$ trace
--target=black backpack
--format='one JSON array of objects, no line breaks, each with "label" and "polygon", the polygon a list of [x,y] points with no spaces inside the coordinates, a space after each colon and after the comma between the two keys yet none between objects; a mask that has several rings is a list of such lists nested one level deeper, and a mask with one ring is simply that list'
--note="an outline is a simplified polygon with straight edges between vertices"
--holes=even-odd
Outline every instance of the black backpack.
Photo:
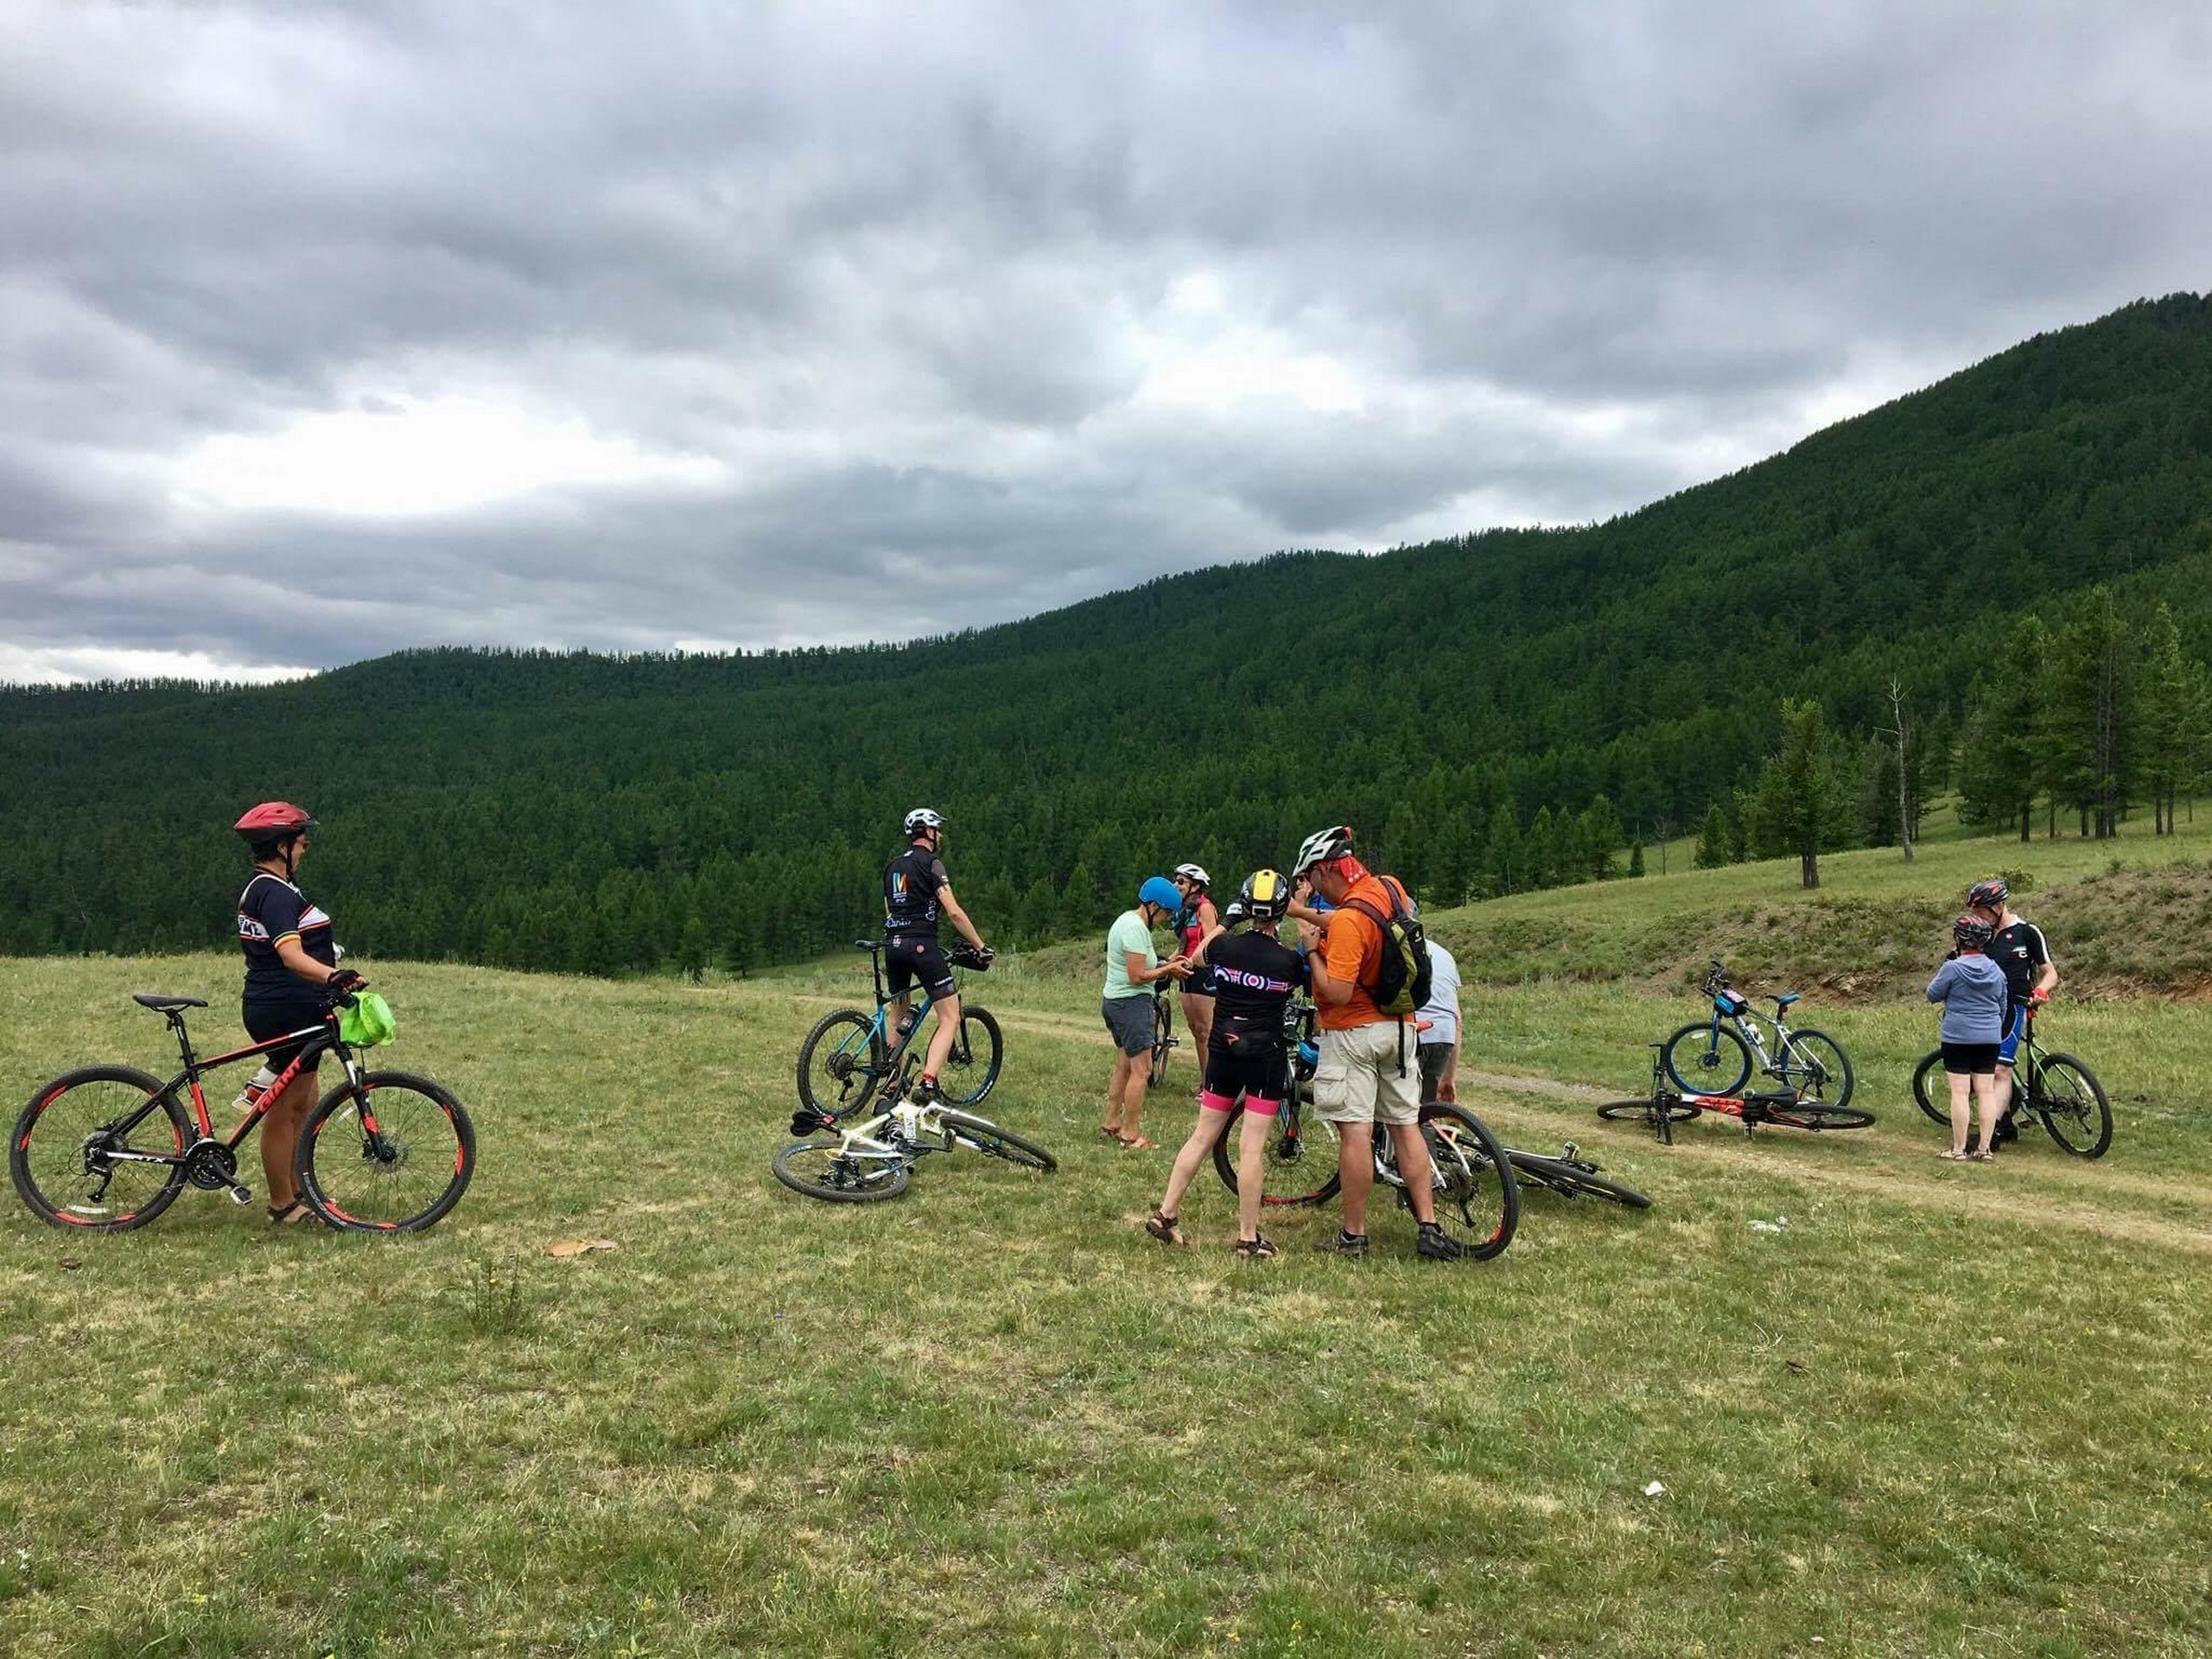
[{"label": "black backpack", "polygon": [[1391,912],[1387,917],[1364,900],[1347,899],[1345,906],[1357,909],[1376,925],[1383,938],[1374,983],[1367,987],[1382,1013],[1402,1019],[1412,1015],[1429,1001],[1433,988],[1433,971],[1424,930],[1402,885],[1394,877],[1381,877],[1391,898]]}]

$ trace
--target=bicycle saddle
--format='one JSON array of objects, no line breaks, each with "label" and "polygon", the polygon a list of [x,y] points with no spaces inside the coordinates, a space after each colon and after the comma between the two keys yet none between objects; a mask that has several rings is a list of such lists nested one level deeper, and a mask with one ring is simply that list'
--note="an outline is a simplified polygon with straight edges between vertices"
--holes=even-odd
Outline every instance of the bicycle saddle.
[{"label": "bicycle saddle", "polygon": [[861,938],[852,941],[854,949],[863,950],[874,951],[882,948],[880,941]]},{"label": "bicycle saddle", "polygon": [[1801,999],[1802,994],[1795,993],[1776,995],[1770,994],[1772,999],[1780,1008],[1785,1008]]},{"label": "bicycle saddle", "polygon": [[186,1007],[205,1008],[209,1006],[206,1000],[186,996],[174,996],[154,994],[133,993],[133,1001],[149,1010],[166,1013]]}]

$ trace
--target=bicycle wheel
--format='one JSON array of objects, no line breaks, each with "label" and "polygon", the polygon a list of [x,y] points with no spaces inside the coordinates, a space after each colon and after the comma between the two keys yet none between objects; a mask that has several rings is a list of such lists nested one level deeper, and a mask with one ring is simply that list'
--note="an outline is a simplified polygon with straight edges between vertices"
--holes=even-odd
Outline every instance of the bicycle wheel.
[{"label": "bicycle wheel", "polygon": [[1916,1103],[1924,1116],[1948,1131],[1951,1128],[1948,1083],[1938,1083],[1944,1076],[1941,1050],[1929,1053],[1921,1062],[1914,1073],[1912,1086]]},{"label": "bicycle wheel", "polygon": [[1849,1058],[1834,1038],[1817,1028],[1808,1027],[1792,1032],[1777,1068],[1780,1081],[1810,1099],[1832,1107],[1847,1106],[1855,1086],[1855,1074]]},{"label": "bicycle wheel", "polygon": [[461,1103],[444,1087],[429,1077],[394,1071],[364,1072],[358,1084],[344,1080],[328,1092],[306,1120],[298,1143],[294,1172],[302,1197],[327,1222],[344,1230],[410,1233],[429,1228],[454,1209],[473,1179],[476,1152],[474,1126]]},{"label": "bicycle wheel", "polygon": [[1595,1109],[1598,1116],[1606,1121],[1635,1122],[1656,1128],[1662,1122],[1684,1122],[1700,1115],[1700,1108],[1676,1097],[1648,1096],[1603,1103]]},{"label": "bicycle wheel", "polygon": [[2063,1052],[2045,1055],[2037,1068],[2031,1103],[2055,1141],[2069,1154],[2089,1160],[2101,1156],[2110,1146],[2113,1126],[2109,1100],[2100,1081],[2078,1058]]},{"label": "bicycle wheel", "polygon": [[[1337,1195],[1340,1183],[1338,1166],[1339,1138],[1335,1124],[1287,1105],[1268,1128],[1262,1153],[1262,1207],[1309,1206],[1323,1203]],[[1237,1167],[1246,1107],[1240,1100],[1229,1114],[1227,1124],[1213,1148],[1213,1162],[1218,1177],[1233,1194],[1240,1191]]]},{"label": "bicycle wheel", "polygon": [[1668,1039],[1663,1057],[1667,1073],[1685,1093],[1728,1096],[1739,1092],[1751,1073],[1751,1054],[1741,1036],[1732,1029],[1706,1021],[1683,1027]]},{"label": "bicycle wheel", "polygon": [[896,1156],[849,1154],[841,1141],[808,1141],[789,1144],[772,1155],[772,1168],[778,1180],[797,1192],[831,1202],[861,1203],[892,1198],[906,1190],[912,1179],[912,1164]]},{"label": "bicycle wheel", "polygon": [[1173,1002],[1168,997],[1156,995],[1154,1000],[1153,1040],[1147,1086],[1158,1087],[1166,1080],[1169,1054],[1174,1046]]},{"label": "bicycle wheel", "polygon": [[1509,1154],[1518,1183],[1525,1186],[1531,1179],[1566,1198],[1596,1197],[1633,1209],[1649,1209],[1650,1198],[1635,1189],[1598,1175],[1593,1168],[1576,1161],[1511,1150]]},{"label": "bicycle wheel", "polygon": [[999,1078],[1003,1056],[1002,1035],[996,1020],[986,1008],[963,1007],[958,1033],[938,1081],[944,1100],[957,1106],[974,1106],[989,1094]]},{"label": "bicycle wheel", "polygon": [[1767,1107],[1761,1121],[1812,1131],[1855,1129],[1869,1127],[1876,1121],[1873,1114],[1859,1109],[1842,1108],[1810,1101],[1802,1101],[1795,1105]]},{"label": "bicycle wheel", "polygon": [[951,1139],[988,1156],[1000,1159],[1022,1167],[1050,1173],[1057,1169],[1057,1159],[1042,1147],[977,1116],[949,1110],[943,1114],[943,1122]]},{"label": "bicycle wheel", "polygon": [[151,1075],[124,1066],[95,1066],[71,1072],[41,1087],[20,1114],[10,1141],[10,1170],[15,1186],[26,1205],[48,1224],[111,1231],[129,1230],[153,1220],[172,1202],[186,1180],[182,1165],[116,1160],[113,1154],[179,1157],[198,1135],[182,1108]]},{"label": "bicycle wheel", "polygon": [[[1484,1261],[1495,1257],[1510,1244],[1519,1217],[1519,1190],[1507,1152],[1489,1128],[1472,1115],[1458,1106],[1432,1102],[1421,1107],[1421,1130],[1432,1160],[1435,1219],[1472,1260]],[[1402,1186],[1398,1189],[1399,1203],[1410,1211],[1410,1194]]]},{"label": "bicycle wheel", "polygon": [[804,1039],[797,1067],[798,1092],[804,1105],[823,1116],[836,1116],[864,1102],[881,1075],[888,1057],[872,1019],[858,1010],[841,1009],[823,1017]]}]

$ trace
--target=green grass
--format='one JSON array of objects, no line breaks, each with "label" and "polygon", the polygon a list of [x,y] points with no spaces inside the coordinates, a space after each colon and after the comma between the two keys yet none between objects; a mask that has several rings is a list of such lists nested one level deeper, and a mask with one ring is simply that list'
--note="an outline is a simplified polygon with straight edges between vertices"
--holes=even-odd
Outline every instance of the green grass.
[{"label": "green grass", "polygon": [[[1573,1138],[1658,1202],[1641,1217],[1530,1195],[1515,1247],[1483,1267],[1420,1264],[1395,1214],[1363,1267],[1313,1256],[1332,1216],[1286,1218],[1281,1262],[1240,1268],[1227,1253],[1232,1212],[1207,1173],[1186,1206],[1198,1246],[1166,1252],[1140,1233],[1167,1156],[1119,1154],[1094,1135],[1109,1060],[1089,980],[1032,958],[983,988],[1008,1028],[1008,1071],[985,1109],[1060,1154],[1055,1178],[940,1158],[892,1205],[825,1206],[785,1193],[766,1172],[791,1106],[790,1063],[807,1024],[864,982],[855,961],[747,984],[594,983],[396,963],[373,971],[402,1018],[392,1063],[443,1077],[477,1116],[481,1173],[456,1216],[419,1239],[277,1234],[213,1195],[189,1193],[149,1230],[116,1239],[57,1234],[14,1206],[0,1226],[0,1649],[13,1655],[2201,1655],[2212,1633],[2212,1436],[2201,1401],[2211,1361],[2212,1017],[2197,1004],[2060,1004],[2050,1034],[2097,1064],[2119,1098],[2114,1152],[2085,1166],[2032,1140],[1994,1168],[1954,1168],[1900,1092],[1934,1022],[1907,1006],[1811,1007],[1859,1058],[1875,1129],[1827,1138],[1694,1123],[1671,1150],[1596,1121],[1574,1088],[1634,1085],[1647,1042],[1695,1012],[1691,1000],[1592,984],[1471,988],[1465,1097],[1522,1146]],[[161,1024],[126,1001],[131,988],[209,995],[207,1038],[230,1033],[233,961],[0,962],[0,1084],[19,1103],[41,1077],[99,1058],[168,1070]],[[570,1236],[613,1238],[619,1249],[555,1262],[545,1246]],[[1171,1146],[1190,1109],[1168,1090],[1148,1125]]]}]

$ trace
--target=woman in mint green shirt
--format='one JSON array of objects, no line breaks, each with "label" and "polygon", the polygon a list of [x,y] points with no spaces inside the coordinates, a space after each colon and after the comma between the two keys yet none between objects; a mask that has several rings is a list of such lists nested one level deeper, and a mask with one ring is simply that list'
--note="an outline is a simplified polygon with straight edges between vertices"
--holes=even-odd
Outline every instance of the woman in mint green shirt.
[{"label": "woman in mint green shirt", "polygon": [[1102,1133],[1128,1149],[1150,1149],[1156,1144],[1141,1134],[1141,1113],[1147,1082],[1152,1038],[1151,985],[1166,976],[1181,980],[1191,972],[1191,963],[1179,954],[1162,963],[1153,947],[1152,930],[1166,925],[1183,902],[1179,890],[1164,876],[1153,876],[1141,885],[1136,906],[1116,918],[1108,934],[1102,1015],[1116,1046],[1116,1058]]}]

